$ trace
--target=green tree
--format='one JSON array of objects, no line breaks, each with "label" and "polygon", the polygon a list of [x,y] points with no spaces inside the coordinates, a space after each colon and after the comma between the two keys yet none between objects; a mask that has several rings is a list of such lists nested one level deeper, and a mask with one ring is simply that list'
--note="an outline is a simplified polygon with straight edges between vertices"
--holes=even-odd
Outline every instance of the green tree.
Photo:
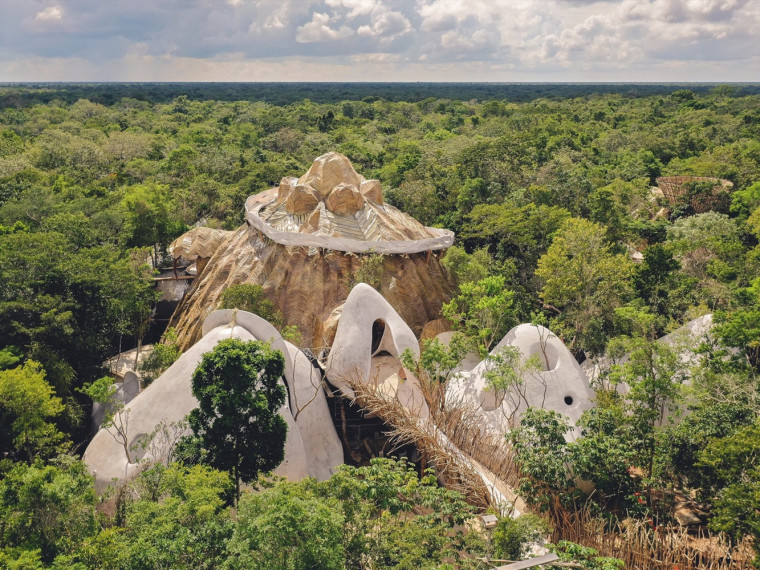
[{"label": "green tree", "polygon": [[671,252],[661,244],[652,244],[644,250],[643,261],[635,267],[633,275],[633,285],[637,293],[657,315],[669,315],[672,304],[671,293],[676,287],[676,277],[675,272],[680,268],[680,264],[675,260]]},{"label": "green tree", "polygon": [[740,349],[744,354],[746,359],[755,367],[760,361],[760,278],[755,278],[749,287],[736,290],[735,295],[737,302],[733,310],[725,311],[715,311],[715,334],[726,346]]},{"label": "green tree", "polygon": [[127,461],[132,462],[131,449],[129,445],[129,412],[124,403],[117,395],[117,388],[114,383],[114,378],[105,376],[82,388],[81,392],[90,397],[93,402],[103,406],[104,414],[100,427],[107,430],[113,439],[123,448]]},{"label": "green tree", "polygon": [[595,491],[594,498],[600,505],[613,508],[623,506],[634,512],[639,502],[629,503],[636,489],[637,482],[629,473],[630,467],[635,464],[637,452],[632,436],[630,411],[614,390],[606,391],[601,389],[596,392],[596,406],[584,413],[579,422],[583,436],[570,445],[570,454],[574,472],[581,480],[593,483]]},{"label": "green tree", "polygon": [[460,333],[454,333],[447,345],[436,339],[426,339],[422,341],[422,349],[418,360],[410,349],[405,350],[401,358],[404,367],[413,372],[414,376],[419,380],[423,395],[430,410],[434,415],[444,411],[445,405],[446,386],[455,371],[472,347],[472,341]]},{"label": "green tree", "polygon": [[[463,568],[479,568],[477,563],[463,555],[473,547],[482,557],[484,544],[453,530],[472,516],[472,509],[461,494],[441,487],[430,469],[420,478],[414,466],[406,461],[389,458],[373,458],[369,465],[360,467],[344,466],[322,487],[326,495],[340,500],[345,522],[343,540],[347,568],[402,568],[408,570],[419,568],[437,568],[446,561],[455,561]],[[424,512],[428,514],[414,516],[412,512]]]},{"label": "green tree", "polygon": [[760,182],[757,182],[744,189],[738,190],[732,193],[731,198],[730,212],[735,215],[741,220],[746,220],[750,215],[754,211],[760,206]]},{"label": "green tree", "polygon": [[617,310],[618,315],[630,324],[632,332],[630,336],[617,337],[611,347],[611,351],[629,355],[623,364],[613,364],[610,377],[614,385],[625,384],[631,389],[626,396],[631,416],[630,426],[633,432],[635,459],[650,478],[655,475],[655,461],[658,450],[658,428],[669,414],[675,412],[681,402],[682,385],[687,376],[687,366],[682,357],[687,347],[686,342],[661,342],[655,339],[655,317],[646,311],[641,311],[631,307],[624,307]]},{"label": "green tree", "polygon": [[280,325],[282,318],[272,302],[266,298],[262,285],[246,283],[232,285],[224,290],[221,297],[220,309],[237,309],[253,313],[263,318],[276,326]]},{"label": "green tree", "polygon": [[[485,358],[488,366],[485,372],[486,389],[494,393],[495,404],[500,407],[506,400],[509,413],[507,419],[510,426],[514,426],[517,414],[532,404],[527,399],[525,378],[531,378],[533,382],[542,385],[545,397],[548,388],[546,380],[538,373],[545,369],[540,355],[536,354],[526,359],[523,356],[519,348],[507,345],[496,349]],[[543,401],[539,404],[535,403],[536,407],[543,407]]]},{"label": "green tree", "polygon": [[557,313],[553,326],[564,336],[571,351],[586,350],[597,353],[602,351],[611,328],[614,309],[624,303],[630,292],[630,278],[634,267],[626,255],[614,253],[606,238],[606,231],[603,226],[580,218],[570,218],[563,224],[546,253],[539,259],[536,274],[544,283],[540,293],[545,306]]},{"label": "green tree", "polygon": [[160,342],[155,344],[149,357],[144,360],[140,366],[140,371],[143,375],[142,379],[145,384],[149,384],[158,377],[179,358],[180,354],[176,329],[170,327],[163,334]]},{"label": "green tree", "polygon": [[528,408],[522,418],[520,425],[507,434],[507,438],[515,451],[515,460],[524,476],[520,483],[521,496],[528,497],[542,508],[549,508],[553,497],[565,493],[571,487],[573,478],[570,469],[570,452],[564,436],[570,428],[564,416],[554,411],[537,408]]},{"label": "green tree", "polygon": [[122,527],[117,527],[119,532],[115,537],[106,534],[88,548],[80,550],[80,559],[90,567],[130,569],[135,568],[160,568],[211,569],[220,567],[228,556],[227,545],[234,527],[226,507],[231,495],[231,482],[227,474],[201,465],[186,467],[176,463],[167,467],[156,465],[145,471],[122,492],[123,503]]},{"label": "green tree", "polygon": [[92,477],[83,463],[69,456],[62,456],[45,466],[40,460],[31,465],[16,464],[0,480],[0,540],[4,548],[32,551],[39,549],[43,561],[50,563],[57,555],[74,553],[87,538],[95,535],[98,527],[96,519],[95,506],[96,501]]},{"label": "green tree", "polygon": [[532,202],[523,206],[512,203],[498,204],[479,204],[466,215],[467,222],[462,229],[461,235],[469,245],[488,248],[499,261],[510,259],[516,264],[520,281],[525,286],[529,286],[537,260],[548,248],[554,235],[571,214],[565,209],[557,206],[537,205]]},{"label": "green tree", "polygon": [[192,391],[200,405],[188,415],[190,426],[206,453],[210,466],[230,472],[236,486],[236,498],[240,497],[240,481],[249,482],[255,480],[261,472],[270,471],[283,461],[287,424],[277,411],[285,402],[285,389],[279,381],[284,371],[284,356],[265,342],[257,341],[244,342],[234,339],[227,339],[218,343],[213,350],[205,354],[192,376]]},{"label": "green tree", "polygon": [[456,245],[453,245],[446,250],[446,254],[442,259],[441,263],[456,280],[458,284],[470,282],[475,282],[485,278],[489,275],[489,269],[493,265],[493,261],[486,248],[475,250],[472,254],[468,254],[464,248]]},{"label": "green tree", "polygon": [[382,254],[370,254],[361,257],[358,266],[351,276],[349,283],[349,288],[353,288],[357,283],[366,283],[379,291],[382,284],[383,270],[385,258]]},{"label": "green tree", "polygon": [[442,308],[443,315],[453,323],[455,327],[475,342],[483,356],[498,342],[517,321],[516,313],[513,307],[514,293],[506,288],[506,281],[504,277],[499,275],[493,275],[474,282],[465,282],[460,285],[459,294]]},{"label": "green tree", "polygon": [[[760,447],[760,422],[756,420],[752,424],[741,429],[729,436],[712,440],[699,454],[699,465],[712,471],[714,477],[712,509],[713,514],[709,524],[712,529],[726,532],[737,539],[749,534],[757,541],[760,537],[760,515],[758,508],[760,501],[760,462],[757,451]],[[760,555],[755,560],[756,564],[760,562]]]},{"label": "green tree", "polygon": [[168,186],[154,184],[141,184],[127,188],[121,203],[126,213],[124,230],[127,247],[149,246],[153,249],[152,254],[154,267],[159,267],[161,259],[159,257],[168,244],[170,239],[181,232],[184,228],[174,220],[171,214],[173,208]]},{"label": "green tree", "polygon": [[515,518],[509,516],[500,518],[492,533],[493,557],[497,559],[520,560],[526,557],[530,546],[549,534],[551,530],[547,522],[535,515],[525,514]]},{"label": "green tree", "polygon": [[0,348],[14,347],[43,364],[48,379],[61,397],[78,385],[101,376],[104,357],[113,352],[122,334],[135,334],[155,298],[153,284],[145,273],[110,247],[100,246],[76,250],[63,235],[55,232],[19,233],[0,235],[0,317]]},{"label": "green tree", "polygon": [[9,370],[0,371],[0,416],[4,420],[0,432],[2,436],[2,451],[11,456],[23,454],[30,463],[38,456],[47,457],[55,454],[66,447],[66,438],[57,428],[54,422],[64,411],[64,406],[60,398],[54,395],[54,390],[45,379],[45,373],[37,362],[29,360],[23,365]]},{"label": "green tree", "polygon": [[238,509],[238,520],[234,534],[229,544],[230,555],[225,566],[229,568],[303,570],[318,568],[326,570],[339,570],[344,568],[345,553],[342,542],[345,522],[340,502],[333,498],[320,496],[307,486],[284,482],[260,493],[247,495],[241,499]]},{"label": "green tree", "polygon": [[[615,558],[600,556],[597,550],[568,541],[558,541],[558,544],[551,549],[560,556],[561,561],[572,564],[576,567],[588,570],[624,570],[625,566],[625,561]],[[547,570],[560,570],[568,566],[549,566]]]}]

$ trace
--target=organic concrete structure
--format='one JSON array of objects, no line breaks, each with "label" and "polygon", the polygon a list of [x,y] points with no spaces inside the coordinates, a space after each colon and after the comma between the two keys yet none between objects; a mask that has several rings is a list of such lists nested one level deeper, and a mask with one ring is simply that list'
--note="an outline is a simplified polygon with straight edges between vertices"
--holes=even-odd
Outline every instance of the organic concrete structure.
[{"label": "organic concrete structure", "polygon": [[535,366],[525,366],[520,373],[520,383],[505,390],[496,390],[490,387],[486,375],[496,364],[487,358],[470,370],[461,372],[448,383],[447,400],[477,407],[483,420],[491,430],[497,433],[504,433],[519,423],[521,417],[528,407],[544,408],[561,413],[568,419],[572,429],[567,435],[568,440],[574,440],[581,434],[576,424],[583,412],[592,407],[593,393],[585,374],[563,342],[544,327],[530,324],[522,324],[512,328],[490,354],[497,355],[507,347],[515,347],[523,364],[531,359]]},{"label": "organic concrete structure", "polygon": [[194,241],[201,240],[215,248],[203,247],[203,254],[211,256],[172,318],[171,326],[177,328],[182,349],[186,349],[201,337],[201,325],[208,313],[218,307],[222,292],[231,285],[239,283],[259,284],[282,315],[285,324],[297,326],[301,334],[301,346],[316,348],[331,346],[333,339],[325,324],[332,312],[345,301],[366,256],[380,253],[383,257],[376,276],[378,289],[414,332],[419,333],[426,322],[438,318],[441,306],[450,299],[453,284],[439,260],[439,254],[453,243],[454,235],[451,231],[426,227],[411,217],[383,202],[379,181],[365,179],[355,171],[346,157],[334,152],[319,156],[301,178],[284,178],[279,186],[250,197],[246,203],[246,224],[217,240],[216,236],[195,230],[178,239],[174,255],[195,251]]},{"label": "organic concrete structure", "polygon": [[[140,379],[134,371],[130,370],[124,374],[122,382],[114,384],[110,387],[114,390],[114,397],[115,403],[120,406],[128,404],[140,393]],[[91,416],[91,432],[95,434],[100,427],[105,417],[107,411],[107,405],[95,402],[92,409]]]},{"label": "organic concrete structure", "polygon": [[136,449],[134,445],[149,436],[161,425],[182,420],[198,404],[191,391],[191,378],[204,353],[211,351],[220,340],[231,338],[268,341],[285,355],[285,382],[289,395],[279,412],[289,425],[285,449],[285,459],[274,473],[296,480],[310,475],[322,480],[329,478],[335,467],[343,462],[343,451],[330,417],[321,383],[321,374],[313,368],[309,359],[295,347],[285,341],[271,324],[255,315],[239,311],[217,311],[208,316],[203,328],[203,338],[184,354],[152,384],[132,400],[121,414],[121,424],[126,426],[127,445],[131,450],[129,459],[114,427],[99,430],[89,445],[83,459],[95,476],[97,489],[102,489],[113,482],[125,480],[135,475],[139,469],[138,461],[145,452],[152,460],[163,461],[167,450],[148,447],[146,452]]},{"label": "organic concrete structure", "polygon": [[391,396],[395,397],[418,417],[425,418],[430,414],[416,378],[401,365],[400,357],[407,349],[419,357],[419,349],[415,335],[385,299],[370,286],[360,283],[350,293],[343,308],[334,341],[326,364],[326,375],[330,382],[341,390],[343,394],[352,399],[354,395],[346,379],[357,378],[366,383],[372,383]]},{"label": "organic concrete structure", "polygon": [[[288,325],[296,325],[302,334],[302,345],[325,350],[325,378],[348,398],[354,398],[361,387],[370,386],[375,395],[399,408],[448,455],[478,474],[497,503],[507,503],[502,484],[463,452],[435,425],[429,405],[439,404],[430,393],[427,401],[420,382],[401,362],[404,351],[420,356],[419,336],[449,341],[448,323],[439,317],[442,304],[450,299],[453,285],[437,256],[453,243],[454,235],[447,230],[428,228],[384,202],[379,181],[363,179],[342,154],[328,153],[317,159],[301,178],[284,178],[277,187],[250,197],[246,203],[246,224],[232,233],[198,227],[172,243],[173,256],[198,263],[198,277],[172,317],[185,353],[159,379],[129,402],[120,419],[128,420],[128,447],[152,433],[160,424],[181,420],[198,404],[190,390],[192,374],[204,354],[225,338],[268,340],[286,356],[284,380],[289,396],[280,411],[289,426],[284,462],[275,472],[296,479],[310,475],[325,480],[343,460],[343,449],[328,411],[320,365],[282,337],[272,325],[254,314],[231,310],[214,311],[225,288],[236,283],[260,284]],[[496,434],[502,442],[504,433],[516,424],[528,406],[550,408],[566,415],[573,426],[591,404],[592,392],[581,369],[561,341],[544,328],[523,324],[511,330],[491,354],[497,354],[507,347],[516,347],[522,360],[536,356],[539,368],[523,372],[516,391],[489,389],[487,375],[494,363],[469,354],[447,386],[446,402],[462,404],[475,411],[487,434]],[[139,454],[128,457],[113,428],[99,431],[84,454],[100,488],[114,480],[124,480],[137,472]],[[372,262],[374,287],[364,283],[354,284],[360,271],[366,272],[365,260]],[[147,453],[157,460],[164,460],[164,450],[152,448]]]},{"label": "organic concrete structure", "polygon": [[[484,425],[494,433],[503,434],[516,425],[528,407],[537,407],[556,411],[566,416],[573,429],[567,439],[574,439],[580,434],[575,425],[584,411],[592,406],[593,392],[583,371],[562,341],[544,327],[523,324],[513,328],[490,353],[495,356],[507,347],[515,347],[523,364],[530,359],[535,367],[526,367],[521,373],[521,382],[508,390],[495,390],[489,387],[487,374],[495,365],[491,358],[476,363],[472,355],[468,355],[456,376],[449,381],[446,396],[447,401],[478,410]],[[419,346],[411,330],[378,292],[364,284],[359,284],[352,291],[343,307],[333,345],[327,360],[326,373],[327,379],[349,397],[354,395],[344,378],[352,378],[376,385],[395,397],[419,418],[428,418],[429,411],[416,378],[400,364],[400,356],[407,349],[419,357]],[[445,343],[451,338],[451,333],[443,332],[435,337]]]}]

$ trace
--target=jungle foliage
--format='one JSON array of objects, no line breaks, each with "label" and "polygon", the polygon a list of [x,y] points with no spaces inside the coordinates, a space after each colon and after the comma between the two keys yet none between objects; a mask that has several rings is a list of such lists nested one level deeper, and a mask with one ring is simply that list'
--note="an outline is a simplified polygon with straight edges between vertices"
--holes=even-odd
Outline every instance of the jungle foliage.
[{"label": "jungle foliage", "polygon": [[[535,410],[511,436],[538,502],[552,492],[573,502],[573,483],[579,476],[596,484],[595,503],[610,516],[670,521],[677,493],[693,494],[709,514],[709,525],[734,537],[760,536],[756,453],[760,351],[760,101],[755,91],[697,86],[590,88],[528,86],[524,89],[443,85],[431,92],[426,86],[294,86],[208,86],[135,86],[0,86],[0,407],[3,477],[0,515],[10,522],[22,502],[46,501],[49,529],[25,517],[3,525],[3,565],[82,567],[147,567],[175,556],[187,567],[219,566],[230,551],[255,566],[251,553],[271,539],[261,530],[274,505],[304,501],[293,508],[310,513],[310,527],[331,537],[342,523],[343,551],[324,559],[351,567],[347,559],[367,552],[344,533],[355,515],[319,484],[275,485],[262,500],[241,498],[240,522],[229,518],[230,484],[206,468],[178,466],[156,473],[150,495],[133,489],[116,522],[97,518],[87,493],[70,494],[88,479],[78,462],[56,458],[61,451],[81,449],[87,403],[79,389],[104,376],[103,360],[135,344],[145,334],[155,300],[151,266],[161,265],[170,241],[197,223],[231,230],[243,223],[244,198],[304,172],[316,156],[333,149],[345,154],[364,177],[381,179],[385,199],[426,224],[451,228],[459,238],[443,261],[460,286],[446,314],[476,348],[485,354],[515,322],[544,323],[568,345],[579,360],[603,355],[610,364],[596,379],[596,407],[580,421],[584,439],[566,445],[563,419]],[[400,519],[384,506],[370,516],[384,535],[372,540],[378,567],[413,567],[416,555],[450,564],[452,534],[426,519],[408,535],[399,530]],[[650,193],[659,175],[715,176],[734,183],[729,199],[700,214],[686,204],[669,204]],[[714,331],[689,365],[679,358],[680,347],[657,340],[695,317],[714,313]],[[321,555],[318,542],[293,544],[291,568]],[[266,304],[257,291],[241,291],[228,305]],[[427,361],[431,382],[454,368]],[[75,521],[67,532],[59,531],[58,509]],[[624,398],[616,388],[624,384],[631,389]],[[517,381],[506,371],[501,384]],[[471,547],[457,542],[458,554]]]}]

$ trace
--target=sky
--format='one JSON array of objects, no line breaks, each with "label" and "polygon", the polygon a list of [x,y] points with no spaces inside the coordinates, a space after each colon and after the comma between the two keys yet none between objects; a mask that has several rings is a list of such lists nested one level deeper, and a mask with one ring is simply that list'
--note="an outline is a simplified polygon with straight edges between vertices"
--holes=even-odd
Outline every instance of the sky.
[{"label": "sky", "polygon": [[760,0],[0,0],[0,82],[35,81],[456,81],[469,82],[708,82],[713,81],[760,82]]}]

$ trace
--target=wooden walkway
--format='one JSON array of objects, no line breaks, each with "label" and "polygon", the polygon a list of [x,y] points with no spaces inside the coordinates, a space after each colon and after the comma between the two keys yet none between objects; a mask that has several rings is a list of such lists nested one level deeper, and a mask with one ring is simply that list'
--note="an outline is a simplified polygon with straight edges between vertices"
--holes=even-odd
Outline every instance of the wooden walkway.
[{"label": "wooden walkway", "polygon": [[500,566],[494,570],[520,570],[537,567],[546,564],[550,564],[560,560],[559,556],[553,553],[550,553],[545,555],[522,561],[516,562],[504,566]]}]

